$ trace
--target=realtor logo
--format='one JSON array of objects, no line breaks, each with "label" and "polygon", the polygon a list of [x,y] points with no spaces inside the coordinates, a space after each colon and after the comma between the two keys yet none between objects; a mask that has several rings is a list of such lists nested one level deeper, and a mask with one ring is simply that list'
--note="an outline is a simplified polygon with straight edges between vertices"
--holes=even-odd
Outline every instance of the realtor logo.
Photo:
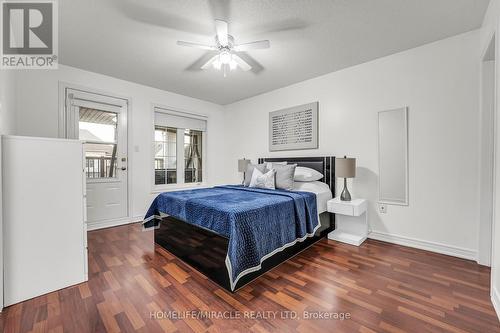
[{"label": "realtor logo", "polygon": [[51,0],[41,1],[33,1],[27,2],[23,1],[1,0],[2,34],[1,63],[0,68],[5,69],[57,69],[57,3]]}]

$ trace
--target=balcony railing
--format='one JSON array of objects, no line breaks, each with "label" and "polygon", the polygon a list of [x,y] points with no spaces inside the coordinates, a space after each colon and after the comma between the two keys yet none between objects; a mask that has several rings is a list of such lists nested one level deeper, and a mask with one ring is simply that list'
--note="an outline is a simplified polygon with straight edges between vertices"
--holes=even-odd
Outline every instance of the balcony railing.
[{"label": "balcony railing", "polygon": [[[155,169],[155,184],[158,185],[169,184],[173,184],[177,183],[177,173],[176,169]],[[194,183],[202,181],[202,170],[200,169],[187,168],[185,171],[185,178],[184,183]]]},{"label": "balcony railing", "polygon": [[115,166],[111,170],[111,165],[112,157],[86,157],[86,165],[85,167],[86,177],[92,179],[107,178],[111,178],[116,177],[116,158],[113,164]]}]

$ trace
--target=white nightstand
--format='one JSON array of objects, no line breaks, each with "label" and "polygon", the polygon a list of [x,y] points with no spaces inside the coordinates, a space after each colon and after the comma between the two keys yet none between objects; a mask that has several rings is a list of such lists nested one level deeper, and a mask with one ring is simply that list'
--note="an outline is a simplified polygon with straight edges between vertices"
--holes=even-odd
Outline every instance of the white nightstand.
[{"label": "white nightstand", "polygon": [[336,229],[330,233],[327,238],[357,246],[358,246],[366,240],[368,233],[367,208],[367,201],[364,199],[354,199],[351,201],[341,201],[340,198],[335,198],[328,201],[327,206],[328,211],[336,214],[335,221]]}]

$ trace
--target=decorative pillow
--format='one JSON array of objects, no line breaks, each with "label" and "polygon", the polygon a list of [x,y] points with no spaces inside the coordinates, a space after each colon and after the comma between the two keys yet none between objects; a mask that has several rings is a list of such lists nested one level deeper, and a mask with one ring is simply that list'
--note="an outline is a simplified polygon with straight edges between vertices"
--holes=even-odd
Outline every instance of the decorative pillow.
[{"label": "decorative pillow", "polygon": [[295,170],[295,174],[294,179],[295,181],[302,182],[317,181],[323,178],[323,174],[313,169],[305,167],[302,167],[298,166]]},{"label": "decorative pillow", "polygon": [[257,168],[261,173],[265,173],[266,169],[266,164],[264,163],[262,164],[248,164],[247,167],[245,175],[244,186],[248,187],[250,184],[254,169],[255,168]]},{"label": "decorative pillow", "polygon": [[263,174],[258,168],[254,168],[251,180],[249,187],[253,188],[275,189],[275,176],[276,172],[275,170],[271,170]]},{"label": "decorative pillow", "polygon": [[276,170],[276,177],[275,175],[276,183],[276,188],[279,189],[289,190],[293,190],[294,177],[295,171],[297,165],[296,164],[288,165],[283,165],[273,164],[273,169]]},{"label": "decorative pillow", "polygon": [[266,163],[266,168],[269,170],[273,169],[273,165],[287,165],[287,162],[285,161],[283,162],[266,162],[265,165]]}]

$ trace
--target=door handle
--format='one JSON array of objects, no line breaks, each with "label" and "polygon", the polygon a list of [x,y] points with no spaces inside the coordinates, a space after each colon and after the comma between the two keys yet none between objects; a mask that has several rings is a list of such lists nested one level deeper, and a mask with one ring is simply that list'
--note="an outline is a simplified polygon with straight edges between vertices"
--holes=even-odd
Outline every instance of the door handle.
[{"label": "door handle", "polygon": [[127,168],[125,167],[121,167],[122,172],[123,171],[126,171]]}]

